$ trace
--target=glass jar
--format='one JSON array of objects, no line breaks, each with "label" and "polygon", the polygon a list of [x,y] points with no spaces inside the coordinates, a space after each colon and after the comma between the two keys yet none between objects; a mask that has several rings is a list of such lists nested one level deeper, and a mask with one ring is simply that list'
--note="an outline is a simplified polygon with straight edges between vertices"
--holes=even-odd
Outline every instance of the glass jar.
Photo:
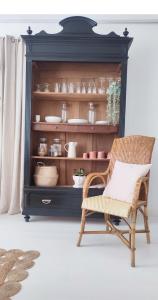
[{"label": "glass jar", "polygon": [[45,83],[43,84],[44,92],[47,92],[48,94],[49,90],[49,84],[47,83]]},{"label": "glass jar", "polygon": [[40,138],[38,149],[38,155],[41,156],[46,156],[48,152],[47,139],[45,138]]},{"label": "glass jar", "polygon": [[67,111],[67,107],[66,103],[63,103],[62,105],[62,109],[61,114],[62,122],[65,123],[67,122],[67,115],[68,117]]},{"label": "glass jar", "polygon": [[88,118],[88,122],[91,124],[94,124],[96,119],[96,111],[93,103],[91,101],[89,104]]},{"label": "glass jar", "polygon": [[50,156],[59,157],[57,156],[62,156],[62,154],[61,147],[62,147],[61,143],[61,139],[60,138],[57,138],[53,139],[53,144],[51,145],[50,146],[49,152]]}]

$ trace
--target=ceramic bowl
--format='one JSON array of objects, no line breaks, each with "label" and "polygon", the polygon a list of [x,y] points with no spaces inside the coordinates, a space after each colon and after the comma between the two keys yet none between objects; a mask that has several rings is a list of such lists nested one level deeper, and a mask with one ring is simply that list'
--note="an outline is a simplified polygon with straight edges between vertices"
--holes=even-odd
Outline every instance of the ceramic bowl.
[{"label": "ceramic bowl", "polygon": [[61,117],[57,116],[45,116],[45,120],[46,122],[55,123],[60,123],[61,121]]},{"label": "ceramic bowl", "polygon": [[89,122],[85,119],[68,119],[68,123],[71,124],[86,124]]},{"label": "ceramic bowl", "polygon": [[106,120],[98,120],[100,121],[96,121],[95,124],[102,125],[108,125],[108,121]]}]

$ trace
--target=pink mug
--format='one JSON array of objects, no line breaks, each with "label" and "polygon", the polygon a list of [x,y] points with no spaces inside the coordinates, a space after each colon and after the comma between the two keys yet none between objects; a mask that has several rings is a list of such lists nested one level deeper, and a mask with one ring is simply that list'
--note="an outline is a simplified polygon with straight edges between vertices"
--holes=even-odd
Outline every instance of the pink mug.
[{"label": "pink mug", "polygon": [[83,153],[83,159],[87,159],[88,157],[88,153]]},{"label": "pink mug", "polygon": [[89,154],[89,158],[92,159],[96,159],[97,155],[97,152],[95,151],[90,151]]},{"label": "pink mug", "polygon": [[103,151],[98,151],[97,158],[100,159],[104,159],[105,157],[105,152]]}]

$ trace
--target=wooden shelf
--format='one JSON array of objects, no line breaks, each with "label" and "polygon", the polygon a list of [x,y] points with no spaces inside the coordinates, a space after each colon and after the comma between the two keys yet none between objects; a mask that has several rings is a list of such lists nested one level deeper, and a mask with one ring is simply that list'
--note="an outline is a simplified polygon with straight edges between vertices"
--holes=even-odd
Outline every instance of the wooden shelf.
[{"label": "wooden shelf", "polygon": [[47,160],[68,160],[72,161],[70,160],[75,161],[96,161],[94,162],[99,161],[97,162],[102,161],[109,161],[109,159],[108,158],[100,159],[95,158],[97,159],[88,159],[90,158],[85,159],[81,157],[72,158],[64,157],[59,157],[43,156],[32,156],[32,159],[39,160],[44,160],[42,159]]},{"label": "wooden shelf", "polygon": [[34,99],[49,100],[66,101],[66,100],[71,101],[92,101],[97,102],[101,101],[102,102],[106,101],[106,95],[102,94],[93,94],[87,93],[89,94],[75,93],[64,93],[46,92],[33,92],[33,97]]},{"label": "wooden shelf", "polygon": [[67,132],[86,133],[103,133],[107,134],[118,133],[118,125],[89,125],[91,124],[77,125],[64,123],[60,123],[54,124],[56,123],[38,122],[33,122],[32,125],[32,130],[35,131],[55,132]]}]

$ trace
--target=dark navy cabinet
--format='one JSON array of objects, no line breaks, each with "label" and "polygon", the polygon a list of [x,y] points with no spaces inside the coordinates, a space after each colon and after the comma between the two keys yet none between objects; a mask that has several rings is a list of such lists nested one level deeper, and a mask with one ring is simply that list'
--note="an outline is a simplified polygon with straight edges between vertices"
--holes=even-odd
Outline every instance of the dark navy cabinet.
[{"label": "dark navy cabinet", "polygon": [[[27,34],[22,36],[26,44],[26,101],[25,134],[25,161],[23,214],[27,222],[31,215],[62,216],[80,216],[81,211],[82,189],[77,189],[73,188],[70,179],[73,168],[81,167],[82,163],[89,172],[106,168],[108,162],[89,162],[77,160],[73,162],[69,162],[63,159],[54,161],[43,159],[47,164],[51,163],[55,163],[60,170],[60,179],[58,185],[53,188],[44,188],[35,186],[33,180],[34,168],[38,159],[36,151],[39,137],[46,135],[49,141],[59,133],[63,143],[68,140],[75,139],[74,132],[76,130],[76,138],[81,144],[79,156],[81,157],[84,147],[84,142],[87,146],[87,151],[90,151],[91,146],[96,147],[100,142],[101,147],[105,138],[105,144],[106,152],[110,151],[111,144],[115,136],[124,136],[125,120],[126,96],[127,64],[128,58],[128,51],[133,39],[129,37],[127,29],[125,29],[122,36],[117,35],[114,31],[104,35],[97,34],[92,29],[98,24],[89,18],[81,17],[70,17],[59,22],[63,29],[59,33],[53,34],[49,34],[43,31],[33,35],[31,28],[28,29]],[[61,100],[59,95],[52,96],[48,95],[45,97],[39,94],[39,99],[36,99],[38,95],[34,93],[35,87],[38,82],[50,82],[47,73],[53,76],[65,76],[65,69],[71,77],[78,72],[83,76],[88,67],[91,76],[97,74],[102,74],[104,69],[111,72],[118,72],[121,79],[120,116],[119,126],[100,128],[100,131],[93,126],[77,130],[71,127],[70,133],[68,127],[60,125],[55,128],[51,127],[53,136],[51,136],[51,131],[48,126],[33,123],[33,118],[34,114],[40,114],[43,108],[43,115],[51,109],[50,101],[54,98],[56,105],[55,111],[58,112],[58,104]],[[85,105],[81,97],[72,104],[71,112],[72,118],[76,111],[75,103],[81,102],[81,106],[78,110],[85,112]],[[92,188],[89,195],[94,195],[101,194],[104,189]],[[73,102],[71,97],[64,95],[64,101]],[[103,104],[101,97],[98,101]],[[101,108],[98,113],[102,114]]]}]

